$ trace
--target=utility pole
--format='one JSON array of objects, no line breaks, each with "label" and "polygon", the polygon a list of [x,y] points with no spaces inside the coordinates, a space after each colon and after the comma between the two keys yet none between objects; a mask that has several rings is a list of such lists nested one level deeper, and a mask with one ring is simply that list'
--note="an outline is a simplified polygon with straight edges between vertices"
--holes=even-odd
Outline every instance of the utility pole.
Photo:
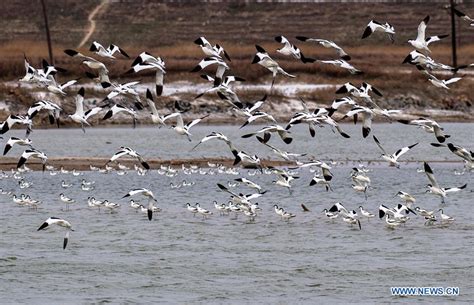
[{"label": "utility pole", "polygon": [[452,52],[452,65],[453,67],[457,67],[457,62],[456,43],[456,29],[455,16],[454,9],[455,3],[454,5],[454,0],[450,0],[451,23]]},{"label": "utility pole", "polygon": [[47,12],[46,7],[45,0],[41,0],[42,7],[43,11],[45,27],[47,40],[49,56],[49,60],[51,65],[53,65],[53,56],[51,42],[49,27],[48,23]]}]

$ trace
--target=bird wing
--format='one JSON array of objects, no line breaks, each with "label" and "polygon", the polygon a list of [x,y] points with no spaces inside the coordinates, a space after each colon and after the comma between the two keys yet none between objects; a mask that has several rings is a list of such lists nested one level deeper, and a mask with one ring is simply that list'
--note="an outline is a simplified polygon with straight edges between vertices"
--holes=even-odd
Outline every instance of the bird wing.
[{"label": "bird wing", "polygon": [[196,119],[192,121],[187,124],[186,125],[187,128],[189,129],[200,122],[200,121],[209,116],[210,115],[206,115],[206,116]]},{"label": "bird wing", "polygon": [[109,162],[112,162],[116,160],[121,157],[126,155],[129,154],[129,151],[124,149],[122,149],[117,152],[110,158]]},{"label": "bird wing", "polygon": [[150,90],[148,89],[147,88],[146,95],[146,100],[151,110],[153,115],[158,115],[158,110],[157,112],[156,106],[153,99],[153,96]]},{"label": "bird wing", "polygon": [[71,80],[69,81],[68,81],[64,83],[59,86],[61,90],[62,90],[78,82],[76,81],[78,80]]},{"label": "bird wing", "polygon": [[176,121],[177,127],[184,128],[184,124],[183,119],[181,114],[180,112],[178,116],[177,114]]},{"label": "bird wing", "polygon": [[379,141],[374,134],[373,138],[375,142],[380,149],[383,153],[383,154],[387,155],[386,151],[384,149]]},{"label": "bird wing", "polygon": [[460,191],[465,188],[466,188],[467,184],[462,185],[464,186],[457,187],[447,188],[443,188],[443,190],[447,193]]},{"label": "bird wing", "polygon": [[76,109],[75,114],[82,117],[83,115],[84,117],[83,99],[84,101],[84,89],[82,86],[75,97],[75,103]]},{"label": "bird wing", "polygon": [[461,77],[454,77],[456,78],[452,78],[444,81],[444,82],[446,85],[457,82],[458,81],[462,79]]},{"label": "bird wing", "polygon": [[432,170],[428,163],[424,162],[424,170],[427,176],[431,183],[434,187],[438,187],[439,189],[439,186],[436,180]]},{"label": "bird wing", "polygon": [[395,160],[396,160],[401,156],[407,152],[412,148],[418,144],[419,143],[415,143],[415,144],[405,147],[402,148],[397,151],[394,155]]},{"label": "bird wing", "polygon": [[99,113],[103,108],[101,107],[96,107],[92,108],[88,110],[84,113],[84,117],[86,121],[88,118],[93,116]]},{"label": "bird wing", "polygon": [[417,36],[416,40],[419,41],[425,41],[425,31],[430,18],[428,14],[420,23],[418,27]]}]

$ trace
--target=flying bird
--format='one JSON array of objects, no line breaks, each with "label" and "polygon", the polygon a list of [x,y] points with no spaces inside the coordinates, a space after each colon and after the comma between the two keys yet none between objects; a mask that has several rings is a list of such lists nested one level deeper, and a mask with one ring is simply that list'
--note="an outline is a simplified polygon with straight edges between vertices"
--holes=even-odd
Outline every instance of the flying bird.
[{"label": "flying bird", "polygon": [[69,233],[70,231],[74,231],[71,224],[67,221],[63,219],[56,217],[50,217],[36,230],[38,231],[46,229],[53,225],[57,225],[66,229],[66,233],[63,242],[63,250],[65,249],[68,243],[69,237]]},{"label": "flying bird", "polygon": [[110,108],[106,113],[102,119],[102,120],[106,120],[112,117],[121,112],[124,112],[132,116],[133,120],[133,125],[134,129],[136,127],[137,117],[137,113],[134,109],[125,107],[119,104],[116,104]]},{"label": "flying bird", "polygon": [[455,14],[463,20],[470,23],[470,26],[474,26],[474,19],[468,16],[464,13],[456,9],[457,8],[452,8]]},{"label": "flying bird", "polygon": [[125,198],[137,195],[139,195],[143,196],[149,200],[148,206],[147,209],[147,214],[149,221],[151,221],[153,216],[153,211],[155,211],[157,207],[154,207],[154,202],[158,202],[152,191],[149,190],[145,188],[141,188],[139,189],[134,189],[130,191],[125,195],[121,198]]},{"label": "flying bird", "polygon": [[400,166],[398,160],[401,156],[417,145],[418,145],[418,143],[405,147],[402,148],[398,150],[393,154],[387,154],[383,147],[377,138],[377,137],[373,136],[373,138],[375,142],[382,152],[382,158],[389,163],[390,166],[396,166],[398,169]]},{"label": "flying bird", "polygon": [[28,138],[24,139],[22,139],[15,137],[10,137],[10,138],[7,142],[4,149],[3,155],[6,155],[9,151],[14,145],[29,146],[31,149],[32,147],[32,140]]},{"label": "flying bird", "polygon": [[450,35],[445,35],[433,36],[425,38],[425,34],[427,25],[430,19],[430,16],[428,15],[421,21],[418,27],[418,31],[417,36],[415,40],[408,40],[408,44],[409,42],[413,47],[417,49],[426,51],[430,53],[431,53],[431,51],[428,47],[429,44],[433,42],[438,41]]},{"label": "flying bird", "polygon": [[346,61],[352,60],[351,59],[351,57],[339,46],[334,42],[329,40],[313,38],[309,38],[304,36],[297,36],[296,39],[307,42],[315,42],[326,48],[330,48],[335,49],[340,58]]},{"label": "flying bird", "polygon": [[43,168],[43,172],[44,172],[47,160],[48,159],[46,155],[42,152],[34,148],[30,148],[30,149],[25,150],[22,154],[17,164],[17,169],[24,165],[29,158],[36,158],[41,160],[42,162]]},{"label": "flying bird", "polygon": [[199,45],[206,56],[210,56],[222,58],[221,55],[222,53],[228,61],[232,61],[231,60],[229,56],[223,47],[218,44],[212,46],[209,42],[205,37],[200,37],[193,42],[198,45]]},{"label": "flying bird", "polygon": [[387,33],[388,36],[392,43],[394,43],[395,39],[394,41],[395,30],[393,26],[387,22],[384,24],[380,24],[382,23],[372,20],[371,20],[364,31],[363,36],[362,34],[362,39],[369,37],[372,33],[377,32],[382,32]]},{"label": "flying bird", "polygon": [[290,74],[283,70],[276,61],[271,58],[265,50],[261,46],[257,45],[256,46],[257,52],[253,59],[252,64],[258,64],[266,68],[271,71],[273,76],[272,81],[271,88],[273,87],[275,80],[276,75],[279,74],[292,78],[295,78],[296,76]]},{"label": "flying bird", "polygon": [[176,125],[175,125],[170,126],[180,135],[186,135],[189,141],[193,141],[191,139],[192,134],[189,131],[193,126],[197,124],[202,120],[208,117],[209,115],[204,116],[200,118],[193,120],[185,125],[181,114],[176,116],[177,122],[176,120]]},{"label": "flying bird", "polygon": [[428,189],[427,192],[438,196],[441,197],[442,203],[445,203],[445,199],[448,193],[461,191],[461,190],[466,188],[467,184],[465,184],[459,187],[443,188],[440,187],[436,180],[433,172],[431,168],[428,163],[424,162],[424,170],[430,182],[431,183],[427,185]]},{"label": "flying bird", "polygon": [[296,59],[300,60],[304,63],[311,63],[315,62],[315,59],[305,57],[301,51],[298,47],[290,43],[286,37],[282,36],[277,36],[273,39],[278,42],[284,44],[283,48],[277,49],[277,52],[283,55],[287,56],[291,56]]},{"label": "flying bird", "polygon": [[362,74],[364,73],[360,70],[356,68],[345,60],[343,59],[337,59],[335,60],[321,60],[317,61],[326,64],[330,64],[347,70],[352,74],[357,75]]},{"label": "flying bird", "polygon": [[175,112],[164,116],[160,115],[155,105],[153,96],[150,90],[148,89],[147,88],[146,96],[146,100],[149,107],[151,111],[151,118],[153,123],[158,124],[161,126],[166,126],[165,122],[169,119],[177,117],[181,115],[179,112]]},{"label": "flying bird", "polygon": [[104,57],[110,59],[116,59],[113,55],[117,52],[121,54],[127,58],[130,58],[128,54],[122,49],[116,45],[112,44],[111,44],[106,48],[96,41],[93,41],[89,49],[89,51],[90,51],[102,57]]},{"label": "flying bird", "polygon": [[161,96],[163,91],[164,77],[166,73],[165,66],[165,62],[159,57],[155,57],[149,53],[143,51],[134,61],[132,64],[132,68],[128,70],[125,74],[133,73],[137,73],[141,71],[155,70],[155,90],[157,96]]},{"label": "flying bird", "polygon": [[149,170],[151,168],[148,164],[138,152],[128,147],[121,147],[119,151],[114,154],[107,163],[114,162],[118,159],[127,155],[131,157],[136,158],[145,169]]}]

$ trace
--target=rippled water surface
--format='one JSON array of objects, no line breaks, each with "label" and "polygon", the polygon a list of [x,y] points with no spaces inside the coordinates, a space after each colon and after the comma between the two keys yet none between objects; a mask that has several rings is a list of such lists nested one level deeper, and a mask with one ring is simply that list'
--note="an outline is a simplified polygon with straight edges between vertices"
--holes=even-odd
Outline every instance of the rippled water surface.
[{"label": "rippled water surface", "polygon": [[[415,194],[419,206],[433,211],[441,207],[439,198],[423,192],[428,181],[425,174],[417,171],[422,163],[401,164],[401,169],[391,168],[383,163],[373,163],[368,166],[373,188],[368,193],[368,199],[351,189],[350,168],[359,164],[350,162],[333,166],[333,193],[318,186],[308,187],[313,174],[308,169],[300,170],[292,193],[271,183],[276,176],[238,168],[239,175],[208,173],[209,169],[189,175],[179,171],[177,176],[169,177],[154,170],[142,177],[131,171],[121,177],[115,173],[84,172],[82,176],[34,172],[24,174],[25,179],[34,184],[28,189],[19,189],[17,180],[10,177],[0,180],[2,190],[28,194],[43,202],[37,211],[16,205],[8,195],[0,195],[1,212],[0,217],[0,303],[76,304],[81,303],[168,303],[297,304],[358,303],[362,304],[401,303],[472,303],[474,295],[472,251],[474,247],[473,173],[462,173],[462,163],[430,163],[440,184],[447,187],[468,184],[466,190],[448,195],[444,209],[445,213],[455,218],[453,224],[425,226],[423,218],[415,216],[404,226],[389,230],[380,219],[361,219],[362,231],[339,220],[329,221],[320,211],[339,201],[352,210],[362,206],[376,214],[379,204],[392,206],[399,202],[393,195],[400,190]],[[184,138],[171,137],[171,130],[112,128],[87,130],[86,136],[79,130],[35,130],[32,136],[35,146],[53,156],[108,156],[120,145],[130,145],[147,157],[164,158],[206,156],[231,156],[221,142],[204,143],[195,153],[189,151],[199,138],[213,130],[222,131],[248,150],[266,156],[271,156],[270,152],[249,140],[241,141],[238,137],[246,132],[230,126],[197,126],[192,144]],[[306,128],[294,129],[295,143],[287,146],[278,139],[272,139],[273,144],[292,151],[309,153],[319,158],[342,160],[377,159],[380,154],[371,139],[361,140],[359,126],[343,125],[353,138],[344,140],[326,128],[319,130],[316,139],[309,140]],[[416,128],[392,124],[374,125],[374,132],[389,151],[417,142],[421,143],[401,159],[407,160],[458,160],[446,149],[435,149],[428,145],[435,137]],[[216,187],[217,183],[225,184],[242,175],[260,184],[268,192],[256,200],[263,209],[253,223],[243,215],[220,216],[213,208],[213,200],[226,203],[230,197]],[[144,187],[153,190],[162,209],[150,223],[142,212],[136,213],[123,197],[131,188]],[[394,297],[390,295],[390,286],[455,286],[460,288],[460,295],[451,297]],[[74,226],[67,249],[62,251],[63,230],[59,227],[37,232],[37,228],[50,216],[64,217]],[[444,124],[447,133],[451,133],[453,142],[472,148],[473,124]],[[116,213],[89,208],[86,202],[88,195],[122,204]],[[194,217],[183,205],[197,202],[215,214],[205,219]],[[297,215],[289,222],[282,221],[273,211],[274,203]],[[68,212],[58,196],[61,192],[76,200]],[[97,182],[93,191],[81,191],[80,179]],[[184,180],[195,184],[177,189],[169,187]],[[231,190],[251,194],[251,189],[239,184]],[[71,188],[61,189],[61,179],[74,184]],[[300,203],[305,204],[311,211],[303,214]],[[16,148],[9,153],[14,157],[21,150]]]}]

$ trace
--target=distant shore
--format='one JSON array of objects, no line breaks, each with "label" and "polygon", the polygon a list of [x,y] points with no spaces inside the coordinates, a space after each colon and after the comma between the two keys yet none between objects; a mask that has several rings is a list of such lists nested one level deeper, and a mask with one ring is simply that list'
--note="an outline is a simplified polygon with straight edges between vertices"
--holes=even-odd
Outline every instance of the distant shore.
[{"label": "distant shore", "polygon": [[[229,158],[202,158],[182,159],[179,158],[175,159],[146,159],[152,170],[160,169],[161,166],[169,166],[175,168],[184,166],[188,167],[191,165],[201,168],[207,168],[219,166],[232,167],[234,160]],[[105,157],[51,157],[46,164],[53,167],[57,170],[63,169],[67,170],[90,171],[92,166],[97,168],[104,169],[109,159]],[[291,167],[297,167],[296,162],[291,162],[279,160],[272,160],[262,159],[262,165],[264,168],[269,167],[280,167],[284,166]],[[10,157],[0,158],[0,170],[5,171],[9,171],[16,168],[18,162],[17,158]],[[354,164],[364,163],[369,164],[380,164],[385,167],[386,165],[382,160],[348,160],[332,160],[330,161],[351,166],[355,166]],[[32,160],[27,162],[26,166],[31,170],[38,171],[42,171],[42,163],[36,160]],[[128,167],[133,170],[134,165],[138,164],[135,160],[129,159],[120,160],[120,164]],[[422,160],[431,163],[458,164],[462,164],[462,161],[432,160]],[[417,160],[409,160],[401,162],[407,164],[415,164],[423,161]],[[108,165],[117,170],[117,163],[110,163]],[[236,167],[241,168],[238,164]]]}]

